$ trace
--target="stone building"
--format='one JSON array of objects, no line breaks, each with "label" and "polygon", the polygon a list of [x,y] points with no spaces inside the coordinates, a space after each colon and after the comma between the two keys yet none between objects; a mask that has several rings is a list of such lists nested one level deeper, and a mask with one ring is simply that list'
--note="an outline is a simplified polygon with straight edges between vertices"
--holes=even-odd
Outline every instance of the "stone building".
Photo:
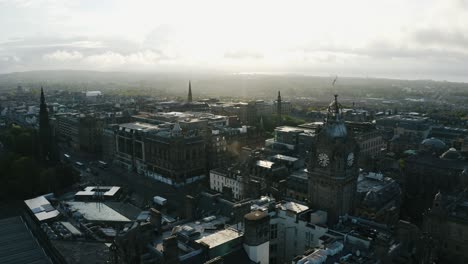
[{"label": "stone building", "polygon": [[439,192],[435,195],[431,209],[426,212],[424,216],[423,229],[429,235],[430,255],[439,263],[468,263],[468,194],[466,190],[450,194],[446,194]]},{"label": "stone building", "polygon": [[402,195],[398,183],[393,179],[384,176],[383,174],[370,172],[371,173],[360,173],[357,186],[356,206],[355,215],[379,223],[385,224],[389,226],[393,226],[397,224],[399,219],[400,207]]},{"label": "stone building", "polygon": [[436,150],[422,150],[399,161],[403,175],[402,182],[402,187],[404,195],[402,213],[407,216],[411,217],[416,221],[420,222],[422,213],[431,206],[434,195],[440,191],[447,193],[458,191],[464,186],[463,182],[466,181],[466,177],[462,173],[468,165],[468,161],[464,159],[460,153],[454,149],[450,149],[439,156]]},{"label": "stone building", "polygon": [[379,156],[386,147],[386,142],[384,141],[382,132],[376,128],[374,124],[366,122],[346,122],[347,128],[352,131],[353,131],[355,139],[358,142],[360,150],[360,155],[359,166],[362,167],[370,166],[372,161]]},{"label": "stone building", "polygon": [[356,192],[359,169],[357,165],[359,154],[359,148],[358,144],[354,138],[351,131],[348,132],[346,125],[342,117],[342,108],[337,99],[336,94],[334,101],[329,105],[327,119],[323,126],[317,134],[315,144],[315,148],[311,150],[308,164],[309,180],[309,201],[312,208],[324,210],[328,213],[328,219],[329,223],[335,223],[340,216],[352,213],[354,209],[355,196]]},{"label": "stone building", "polygon": [[242,200],[246,196],[245,189],[245,182],[241,174],[240,170],[236,169],[236,167],[231,167],[227,169],[222,168],[214,169],[210,170],[210,189],[223,194],[228,197],[230,196],[237,200]]}]

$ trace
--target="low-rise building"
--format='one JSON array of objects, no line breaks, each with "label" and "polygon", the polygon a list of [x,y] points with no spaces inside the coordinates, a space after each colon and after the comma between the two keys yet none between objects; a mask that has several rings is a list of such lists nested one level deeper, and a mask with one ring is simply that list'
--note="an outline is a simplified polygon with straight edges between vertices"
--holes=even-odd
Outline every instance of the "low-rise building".
[{"label": "low-rise building", "polygon": [[243,178],[241,175],[240,170],[236,170],[235,168],[224,169],[218,168],[219,169],[214,169],[210,171],[210,189],[224,194],[228,196],[232,196],[235,200],[242,200],[245,196],[245,191],[244,187],[245,183]]}]

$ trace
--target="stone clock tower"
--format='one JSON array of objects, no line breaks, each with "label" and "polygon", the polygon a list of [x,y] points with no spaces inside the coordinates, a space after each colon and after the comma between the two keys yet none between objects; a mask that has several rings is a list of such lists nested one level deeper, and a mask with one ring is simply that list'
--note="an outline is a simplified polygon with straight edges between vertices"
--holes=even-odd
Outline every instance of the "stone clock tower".
[{"label": "stone clock tower", "polygon": [[315,144],[315,148],[310,153],[308,164],[309,180],[308,194],[310,204],[313,208],[328,211],[328,224],[335,224],[340,216],[353,213],[354,207],[354,201],[356,192],[359,169],[357,165],[357,161],[359,154],[359,147],[351,132],[348,132],[342,116],[342,108],[337,99],[339,95],[335,95],[334,101],[329,105],[327,117],[323,126],[317,133]]}]

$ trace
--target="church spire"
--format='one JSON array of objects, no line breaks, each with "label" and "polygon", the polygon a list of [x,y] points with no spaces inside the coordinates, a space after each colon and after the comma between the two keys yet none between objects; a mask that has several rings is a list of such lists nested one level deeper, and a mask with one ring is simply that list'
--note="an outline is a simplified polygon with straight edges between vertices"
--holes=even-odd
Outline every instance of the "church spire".
[{"label": "church spire", "polygon": [[43,88],[41,85],[41,90],[40,103],[41,107],[43,105],[45,105],[45,98],[43,90]]},{"label": "church spire", "polygon": [[187,100],[189,104],[190,103],[192,102],[192,94],[191,85],[191,81],[189,81],[189,87],[188,96]]},{"label": "church spire", "polygon": [[278,125],[279,127],[282,123],[282,100],[280,91],[278,91],[277,104],[277,109]]},{"label": "church spire", "polygon": [[51,158],[51,132],[47,107],[44,94],[43,87],[41,87],[40,103],[39,120],[39,134],[40,150],[40,154],[43,159],[47,162],[49,162]]},{"label": "church spire", "polygon": [[40,104],[40,111],[39,115],[40,119],[40,129],[49,126],[49,119],[48,114],[47,105],[45,101],[44,90],[43,92],[43,87],[41,87]]}]

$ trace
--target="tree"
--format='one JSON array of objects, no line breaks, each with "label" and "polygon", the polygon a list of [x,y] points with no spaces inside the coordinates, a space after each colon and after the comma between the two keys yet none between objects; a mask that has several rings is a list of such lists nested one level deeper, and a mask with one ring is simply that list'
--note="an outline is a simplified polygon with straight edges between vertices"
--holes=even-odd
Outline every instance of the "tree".
[{"label": "tree", "polygon": [[3,152],[0,156],[0,180],[3,184],[0,184],[0,199],[24,199],[33,197],[33,196],[51,192],[59,192],[72,185],[79,180],[79,176],[73,168],[68,164],[61,164],[51,165],[48,161],[41,158],[37,147],[39,138],[36,131],[15,126],[7,129],[0,132],[0,140],[4,146]]}]

